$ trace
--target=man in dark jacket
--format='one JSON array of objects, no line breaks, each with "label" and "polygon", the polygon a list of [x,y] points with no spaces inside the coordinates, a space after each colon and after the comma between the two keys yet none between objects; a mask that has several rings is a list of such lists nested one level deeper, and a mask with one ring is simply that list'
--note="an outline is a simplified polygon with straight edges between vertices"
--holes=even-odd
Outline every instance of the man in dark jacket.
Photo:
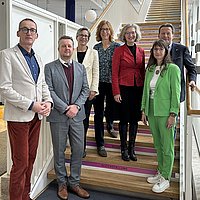
[{"label": "man in dark jacket", "polygon": [[197,76],[196,67],[192,60],[192,58],[189,51],[187,47],[179,43],[175,43],[171,40],[173,40],[175,30],[172,24],[166,23],[168,24],[164,24],[159,27],[159,31],[158,35],[159,39],[163,39],[164,40],[169,44],[169,48],[171,56],[172,61],[177,65],[178,65],[181,71],[181,89],[180,102],[183,102],[185,99],[185,84],[184,69],[184,65],[187,70],[187,74],[189,78],[189,85],[193,91],[196,85],[196,78]]}]

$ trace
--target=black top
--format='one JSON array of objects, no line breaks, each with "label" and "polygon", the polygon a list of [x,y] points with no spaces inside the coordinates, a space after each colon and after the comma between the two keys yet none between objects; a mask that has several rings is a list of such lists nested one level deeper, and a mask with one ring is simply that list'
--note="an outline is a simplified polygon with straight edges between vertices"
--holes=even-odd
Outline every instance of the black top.
[{"label": "black top", "polygon": [[127,46],[130,50],[134,57],[136,63],[136,44],[132,45],[134,46],[128,46],[126,43]]},{"label": "black top", "polygon": [[82,64],[83,61],[86,53],[86,51],[84,52],[77,52],[77,54],[78,62]]}]

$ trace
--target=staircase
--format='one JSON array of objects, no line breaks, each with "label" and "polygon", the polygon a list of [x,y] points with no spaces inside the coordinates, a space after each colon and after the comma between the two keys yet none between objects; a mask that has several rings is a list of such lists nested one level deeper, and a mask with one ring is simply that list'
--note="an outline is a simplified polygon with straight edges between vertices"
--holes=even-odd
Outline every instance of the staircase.
[{"label": "staircase", "polygon": [[[151,191],[152,185],[146,182],[146,177],[155,174],[157,165],[155,149],[154,150],[152,137],[150,132],[148,126],[140,125],[139,126],[136,142],[136,152],[138,157],[138,161],[134,162],[135,161],[126,162],[121,159],[120,148],[120,142],[119,138],[111,138],[106,131],[105,134],[105,146],[108,153],[108,157],[104,158],[97,155],[96,147],[96,143],[94,137],[94,133],[93,116],[91,116],[90,126],[87,137],[87,156],[83,159],[82,168],[81,183],[87,188],[92,188],[98,190],[114,193],[122,194],[130,196],[134,196],[143,197],[154,199],[179,199],[179,185],[177,177],[179,173],[179,162],[178,158],[179,152],[179,142],[177,139],[175,146],[176,156],[173,169],[172,181],[171,182],[171,187],[161,194],[156,194]],[[70,150],[69,146],[66,150],[66,163],[68,172],[69,172]],[[56,178],[54,170],[51,170],[48,174],[48,179],[54,179]],[[117,122],[115,125],[117,130]]]},{"label": "staircase", "polygon": [[158,21],[156,22],[162,21],[166,21],[171,23],[174,21],[180,21],[181,17],[181,0],[166,0],[168,1],[160,0],[152,0],[149,10],[149,11],[146,18],[146,22],[150,21]]},{"label": "staircase", "polygon": [[174,26],[175,30],[173,42],[180,42],[181,40],[181,1],[179,0],[170,0],[166,1],[160,0],[152,0],[146,19],[144,23],[137,23],[140,27],[142,35],[142,39],[140,41],[138,45],[145,49],[145,63],[147,63],[150,54],[150,50],[154,41],[158,39],[158,32],[159,26],[166,23],[170,23]]},{"label": "staircase", "polygon": [[[94,138],[94,126],[93,113],[90,119],[90,126],[87,137],[87,155],[83,160],[82,168],[81,183],[86,187],[113,193],[141,197],[148,199],[157,199],[161,200],[168,199],[179,199],[179,141],[178,136],[175,143],[175,158],[171,183],[171,187],[161,194],[156,194],[151,191],[152,185],[146,182],[146,178],[150,175],[154,175],[157,167],[156,155],[151,134],[148,126],[141,125],[140,123],[136,140],[136,152],[138,159],[136,162],[132,161],[126,162],[121,159],[120,148],[120,142],[119,138],[111,138],[105,131],[105,146],[108,153],[108,157],[104,158],[97,155],[95,139]],[[162,1],[164,0],[152,0],[150,8],[144,23],[136,23],[141,27],[142,37],[138,45],[145,49],[146,64],[148,60],[150,50],[154,41],[158,39],[158,29],[160,25],[167,22],[172,23],[175,27],[176,31],[174,34],[175,41],[180,43],[180,25],[180,1],[174,0]],[[69,170],[70,150],[68,147],[66,153],[66,162],[67,170]],[[48,178],[52,179],[56,178],[54,170],[51,170],[48,174]],[[117,130],[118,124],[116,121],[115,127]]]}]

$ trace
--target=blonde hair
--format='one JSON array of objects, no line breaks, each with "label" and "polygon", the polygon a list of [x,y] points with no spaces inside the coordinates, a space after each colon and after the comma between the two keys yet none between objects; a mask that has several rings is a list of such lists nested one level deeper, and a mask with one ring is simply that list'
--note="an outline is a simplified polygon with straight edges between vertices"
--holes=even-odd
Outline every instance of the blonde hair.
[{"label": "blonde hair", "polygon": [[136,33],[136,37],[135,41],[139,41],[141,38],[141,34],[139,26],[136,24],[128,24],[123,27],[119,36],[119,40],[123,41],[121,42],[126,42],[125,35],[128,28],[134,28]]}]

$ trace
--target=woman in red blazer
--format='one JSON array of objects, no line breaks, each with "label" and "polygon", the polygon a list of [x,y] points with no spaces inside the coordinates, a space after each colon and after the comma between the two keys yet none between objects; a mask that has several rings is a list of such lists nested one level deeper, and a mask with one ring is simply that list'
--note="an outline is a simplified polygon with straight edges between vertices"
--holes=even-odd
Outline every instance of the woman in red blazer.
[{"label": "woman in red blazer", "polygon": [[[114,98],[116,102],[120,103],[120,118],[119,129],[121,144],[121,151],[122,159],[126,161],[132,160],[137,162],[137,158],[135,154],[135,142],[138,126],[138,122],[141,118],[141,104],[143,88],[145,73],[145,59],[144,50],[136,45],[135,41],[136,43],[141,38],[141,34],[139,26],[135,24],[127,24],[122,30],[119,37],[121,41],[125,43],[125,44],[115,49],[112,60],[112,86]],[[127,147],[127,136],[128,122],[129,124],[129,141]]]}]

